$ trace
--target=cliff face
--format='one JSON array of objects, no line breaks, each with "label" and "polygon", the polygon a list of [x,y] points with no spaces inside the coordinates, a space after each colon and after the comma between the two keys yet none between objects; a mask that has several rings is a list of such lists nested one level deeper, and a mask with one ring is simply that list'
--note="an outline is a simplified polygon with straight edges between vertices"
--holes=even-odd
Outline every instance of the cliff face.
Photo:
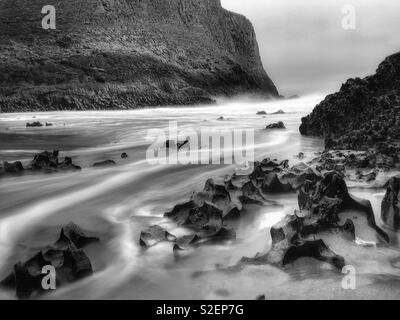
[{"label": "cliff face", "polygon": [[[223,9],[219,0],[56,0],[49,1],[43,0],[1,0],[0,8],[0,111],[5,112],[45,110],[55,110],[120,109],[169,104],[186,104],[212,101],[213,96],[250,93],[274,97],[279,94],[264,70],[259,55],[258,46],[252,25],[246,18]],[[41,28],[42,7],[49,4],[56,7],[56,30],[45,30]]]},{"label": "cliff face", "polygon": [[383,61],[379,66],[375,75],[364,78],[349,79],[337,93],[327,96],[325,100],[318,105],[310,115],[302,119],[300,131],[303,135],[312,135],[325,137],[326,148],[341,149],[366,150],[373,147],[379,152],[395,158],[395,161],[399,160],[400,122],[400,53],[396,53]]}]

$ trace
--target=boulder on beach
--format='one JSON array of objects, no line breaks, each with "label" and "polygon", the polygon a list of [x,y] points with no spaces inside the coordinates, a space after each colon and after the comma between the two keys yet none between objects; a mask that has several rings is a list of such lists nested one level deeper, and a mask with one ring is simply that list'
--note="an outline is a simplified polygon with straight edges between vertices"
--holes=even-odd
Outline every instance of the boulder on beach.
[{"label": "boulder on beach", "polygon": [[274,123],[267,125],[266,129],[286,129],[286,128],[283,122],[282,121],[278,121],[280,122]]},{"label": "boulder on beach", "polygon": [[83,246],[92,241],[98,241],[98,238],[89,236],[72,222],[62,228],[59,238],[55,243],[44,248],[24,262],[19,262],[15,264],[12,271],[0,284],[4,287],[15,289],[17,297],[21,299],[27,299],[34,293],[44,293],[45,291],[42,286],[42,280],[46,273],[42,273],[43,267],[48,266],[54,267],[57,287],[83,278],[89,276],[93,273],[93,269],[90,260],[82,249]]}]

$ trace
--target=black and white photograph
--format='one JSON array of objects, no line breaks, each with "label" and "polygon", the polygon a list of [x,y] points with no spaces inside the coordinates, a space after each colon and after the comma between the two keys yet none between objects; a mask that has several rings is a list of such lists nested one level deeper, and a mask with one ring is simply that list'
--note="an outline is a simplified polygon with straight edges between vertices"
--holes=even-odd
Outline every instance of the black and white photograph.
[{"label": "black and white photograph", "polygon": [[149,315],[181,318],[230,316],[245,317],[252,305],[265,309],[272,301],[315,300],[400,300],[400,1],[394,0],[0,0],[0,298],[3,302],[76,300],[157,301],[147,310]]}]

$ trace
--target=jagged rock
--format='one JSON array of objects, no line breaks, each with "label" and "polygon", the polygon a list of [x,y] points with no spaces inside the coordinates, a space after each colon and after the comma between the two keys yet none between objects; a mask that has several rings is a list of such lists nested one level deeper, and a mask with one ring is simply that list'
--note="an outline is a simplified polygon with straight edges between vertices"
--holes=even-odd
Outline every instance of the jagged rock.
[{"label": "jagged rock", "polygon": [[275,193],[283,193],[293,191],[291,184],[282,182],[279,178],[277,173],[273,172],[272,172],[270,173],[269,173],[265,176],[264,181],[262,185],[262,188],[264,192]]},{"label": "jagged rock", "polygon": [[282,267],[293,262],[302,257],[311,257],[331,264],[341,270],[345,265],[344,257],[332,251],[326,244],[324,240],[324,232],[339,232],[344,239],[355,242],[357,230],[354,222],[347,218],[344,224],[340,226],[341,214],[349,210],[355,210],[354,215],[358,214],[366,217],[368,225],[380,237],[387,242],[389,241],[388,235],[376,225],[370,201],[358,199],[349,194],[345,182],[339,173],[335,172],[325,174],[322,180],[314,183],[308,180],[301,186],[298,196],[298,201],[300,210],[291,215],[287,215],[284,219],[271,228],[272,248],[265,254],[259,254],[252,258],[243,258],[240,264],[263,264],[267,263]]},{"label": "jagged rock", "polygon": [[98,241],[98,238],[88,236],[76,225],[71,222],[62,229],[58,240],[53,244],[43,249],[25,262],[19,262],[14,265],[13,270],[0,284],[5,287],[16,289],[17,298],[24,299],[28,298],[34,293],[44,293],[41,282],[45,274],[42,274],[42,267],[52,265],[55,269],[57,287],[70,282],[76,281],[93,273],[91,262],[81,247],[91,241]]},{"label": "jagged rock", "polygon": [[190,210],[186,220],[183,225],[196,230],[218,231],[222,227],[223,223],[223,212],[211,203],[205,202],[201,206],[197,206]]},{"label": "jagged rock", "polygon": [[266,129],[286,129],[286,128],[283,122],[282,121],[278,121],[280,122],[274,123],[267,125]]},{"label": "jagged rock", "polygon": [[56,172],[61,171],[78,171],[82,169],[78,166],[74,165],[70,157],[64,157],[64,161],[60,162],[58,157],[59,153],[58,149],[51,152],[45,151],[35,155],[30,165],[30,169],[33,171],[42,171],[48,173]]},{"label": "jagged rock", "polygon": [[342,270],[345,265],[345,261],[343,257],[338,255],[327,247],[325,243],[321,239],[313,241],[301,241],[290,247],[286,252],[282,262],[283,266],[292,263],[298,259],[304,257],[309,257],[326,262],[331,264],[340,270]]},{"label": "jagged rock", "polygon": [[400,147],[398,143],[400,136],[400,52],[386,58],[379,66],[375,75],[364,78],[349,79],[341,88],[339,92],[328,96],[320,104],[316,106],[312,113],[303,119],[300,128],[301,134],[324,137],[326,149],[363,151],[369,159],[364,165],[371,167],[383,167],[392,168],[399,164]]},{"label": "jagged rock", "polygon": [[82,248],[88,244],[90,243],[99,241],[98,237],[91,236],[84,232],[79,226],[72,222],[71,222],[62,228],[58,242],[62,242],[65,238],[69,241],[73,243],[77,248]]},{"label": "jagged rock", "polygon": [[174,244],[173,249],[175,251],[181,251],[185,250],[190,247],[197,244],[201,239],[197,234],[193,234],[191,235],[187,235],[177,238]]},{"label": "jagged rock", "polygon": [[391,228],[396,231],[400,229],[400,204],[399,200],[400,184],[400,176],[398,176],[390,179],[387,184],[387,190],[384,198],[381,205],[381,217],[383,222]]},{"label": "jagged rock", "polygon": [[157,225],[154,225],[149,227],[145,230],[141,232],[139,242],[141,246],[147,248],[155,245],[160,242],[165,241],[175,241],[176,237],[161,227]]},{"label": "jagged rock", "polygon": [[45,125],[47,127],[53,126],[53,123],[50,123],[46,122]]},{"label": "jagged rock", "polygon": [[104,160],[106,161],[98,162],[93,164],[93,167],[106,167],[115,166],[116,164],[117,163],[113,160]]}]

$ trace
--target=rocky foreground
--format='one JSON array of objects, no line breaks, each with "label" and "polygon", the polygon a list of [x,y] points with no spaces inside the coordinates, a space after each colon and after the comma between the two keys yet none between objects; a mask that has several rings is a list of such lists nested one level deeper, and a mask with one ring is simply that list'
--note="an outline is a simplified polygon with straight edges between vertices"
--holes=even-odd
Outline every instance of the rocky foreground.
[{"label": "rocky foreground", "polygon": [[349,79],[341,88],[339,92],[328,96],[314,109],[312,113],[303,119],[300,128],[301,134],[306,135],[320,136],[325,138],[326,149],[364,151],[368,158],[367,163],[372,168],[400,168],[400,57],[400,52],[386,58],[379,66],[375,74],[362,79]]},{"label": "rocky foreground", "polygon": [[[290,167],[288,160],[282,161],[267,159],[255,163],[252,171],[248,174],[235,174],[208,179],[202,191],[193,193],[188,201],[178,204],[163,215],[188,231],[184,236],[176,236],[169,231],[157,225],[150,225],[142,231],[138,240],[141,247],[148,250],[160,242],[171,242],[171,251],[176,255],[194,251],[199,246],[231,241],[235,241],[237,221],[246,215],[253,214],[259,209],[266,206],[281,206],[275,199],[274,194],[297,193],[298,207],[293,209],[293,213],[284,218],[270,230],[271,245],[269,250],[258,254],[254,257],[244,257],[235,265],[230,267],[224,271],[240,270],[248,265],[271,265],[284,269],[293,264],[300,258],[311,258],[325,262],[340,270],[347,264],[346,257],[358,248],[373,250],[380,246],[387,246],[390,241],[388,234],[376,223],[375,216],[369,200],[355,198],[349,191],[345,181],[354,168],[360,167],[359,159],[351,153],[345,154],[336,151],[320,153],[316,158],[306,163],[302,162]],[[41,286],[41,281],[44,276],[41,272],[42,266],[53,265],[60,276],[57,285],[63,285],[90,275],[94,272],[91,263],[82,248],[88,243],[99,239],[86,234],[76,224],[71,223],[63,227],[58,240],[25,261],[16,263],[10,273],[0,284],[5,287],[14,289],[18,298],[28,298],[44,292]],[[58,151],[46,152],[35,155],[29,166],[25,167],[19,162],[2,166],[19,170],[7,170],[6,177],[17,176],[37,170],[37,173],[55,173],[67,170],[80,170],[68,157],[61,162],[58,158]],[[381,217],[386,227],[396,231],[400,229],[400,177],[392,177],[387,184],[387,191],[382,203]],[[371,174],[366,174],[357,170],[354,178],[370,184],[376,177]]]},{"label": "rocky foreground", "polygon": [[252,94],[264,97],[278,97],[277,90],[263,68],[253,26],[245,17],[225,10],[219,0],[82,0],[56,1],[56,30],[42,30],[42,7],[49,3],[41,0],[21,0],[16,10],[14,0],[2,0],[0,6],[0,112],[46,111],[57,110],[130,109],[144,106],[183,105],[213,102],[214,97],[244,94]]},{"label": "rocky foreground", "polygon": [[[301,163],[289,168],[288,161],[279,162],[268,159],[256,163],[253,172],[248,175],[233,175],[207,181],[203,191],[194,193],[189,201],[177,205],[170,211],[165,213],[165,217],[171,219],[179,225],[192,230],[192,234],[179,238],[158,226],[151,226],[141,234],[140,242],[143,247],[148,248],[162,241],[173,242],[173,250],[180,251],[206,243],[231,240],[235,240],[235,232],[230,222],[240,219],[242,215],[251,214],[255,206],[275,206],[280,204],[268,199],[275,193],[297,192],[298,196],[298,208],[271,229],[272,246],[269,251],[250,258],[244,257],[233,269],[240,269],[249,264],[268,264],[283,268],[301,258],[312,258],[329,263],[340,270],[346,265],[347,247],[352,244],[363,248],[387,245],[390,240],[388,234],[376,224],[374,213],[369,200],[356,198],[349,193],[342,171],[330,170],[316,163],[325,163],[324,157],[318,157],[307,164]],[[391,221],[400,222],[397,204],[399,193],[399,178],[392,178],[382,205],[382,218],[393,230],[399,227]],[[337,252],[331,249],[330,244],[345,243],[340,246],[342,252]]]}]

